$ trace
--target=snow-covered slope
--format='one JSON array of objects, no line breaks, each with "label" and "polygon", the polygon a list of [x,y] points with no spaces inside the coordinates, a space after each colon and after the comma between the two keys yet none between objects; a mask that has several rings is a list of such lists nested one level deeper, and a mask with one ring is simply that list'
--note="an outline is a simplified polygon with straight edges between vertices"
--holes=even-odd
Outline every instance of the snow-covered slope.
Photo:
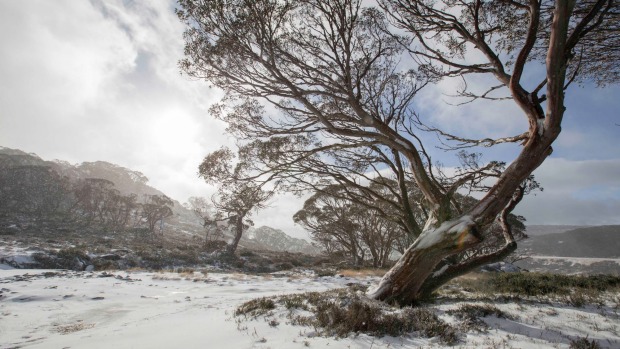
[{"label": "snow-covered slope", "polygon": [[610,225],[606,226],[601,226],[585,227],[571,230],[561,233],[536,236],[532,236],[522,242],[522,248],[529,250],[531,254],[541,256],[573,257],[586,258],[620,258],[620,225]]},{"label": "snow-covered slope", "polygon": [[[345,338],[321,337],[310,327],[292,325],[287,311],[272,313],[270,322],[262,318],[234,317],[236,307],[246,301],[259,297],[326,290],[343,287],[347,284],[376,282],[378,278],[319,277],[304,273],[255,275],[204,273],[99,272],[95,273],[41,270],[0,270],[0,348],[233,348],[237,349],[250,348],[446,348],[437,338],[423,338],[418,332],[396,337],[373,337],[363,334],[352,334]],[[618,322],[618,308],[611,304],[579,308],[546,302],[513,302],[487,300],[509,317],[484,316],[479,321],[488,329],[463,331],[455,348],[569,348],[571,341],[586,337],[599,343],[602,348],[620,348],[620,326]],[[461,299],[426,306],[451,324],[459,322],[448,311],[473,302]],[[472,304],[485,306],[479,299]]]},{"label": "snow-covered slope", "polygon": [[[620,225],[594,226],[563,230],[571,226],[537,226],[532,235],[529,226],[527,232],[531,237],[520,242],[518,251],[532,257],[518,262],[517,266],[531,271],[548,272],[566,274],[618,274],[620,270]],[[539,236],[540,232],[548,232]]]}]

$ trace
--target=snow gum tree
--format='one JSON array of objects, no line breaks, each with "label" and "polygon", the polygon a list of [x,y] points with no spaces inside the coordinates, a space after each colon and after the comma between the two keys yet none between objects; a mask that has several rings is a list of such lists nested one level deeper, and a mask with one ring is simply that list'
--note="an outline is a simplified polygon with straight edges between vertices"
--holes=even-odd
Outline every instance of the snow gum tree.
[{"label": "snow gum tree", "polygon": [[[383,206],[376,209],[368,209],[364,202],[360,203],[348,200],[346,190],[355,192],[356,188],[344,188],[333,186],[311,196],[304,204],[303,208],[293,216],[293,220],[309,231],[313,239],[319,243],[329,254],[342,254],[352,258],[355,264],[361,266],[369,259],[374,267],[384,267],[389,260],[390,255],[398,246],[406,245],[407,236],[404,229],[399,229],[398,223],[393,221],[399,215],[391,211],[391,207]],[[368,205],[377,204],[374,199]],[[400,240],[406,240],[399,244]]]},{"label": "snow gum tree", "polygon": [[231,150],[227,148],[222,148],[207,155],[199,167],[199,174],[206,182],[218,185],[218,191],[211,199],[215,212],[212,217],[204,216],[205,226],[212,226],[217,233],[220,228],[218,223],[227,222],[234,230],[234,237],[227,249],[228,254],[233,255],[243,234],[253,223],[249,218],[254,211],[264,208],[275,191],[273,187],[267,190],[263,189],[271,178],[263,179],[259,177],[252,177],[249,172],[252,156],[246,151],[249,147],[241,147],[236,164],[232,163],[235,157]]},{"label": "snow gum tree", "polygon": [[[447,280],[500,257],[517,248],[507,217],[528,190],[531,173],[552,153],[552,145],[560,133],[565,109],[564,94],[574,81],[592,80],[600,85],[618,82],[619,10],[614,0],[463,0],[378,0],[373,7],[363,8],[361,0],[180,0],[179,18],[185,23],[185,58],[179,64],[187,75],[207,80],[227,93],[225,99],[211,109],[212,115],[229,123],[229,132],[256,149],[251,172],[280,179],[290,190],[319,189],[333,183],[360,187],[350,195],[363,195],[391,204],[402,217],[402,226],[414,241],[395,265],[368,294],[372,298],[402,304],[415,303]],[[455,77],[466,79],[474,74],[483,82],[492,81],[482,93],[465,88],[457,92],[468,101],[491,102],[502,92],[516,104],[528,126],[520,135],[498,138],[469,139],[428,125],[426,116],[415,112],[414,97],[421,89],[440,80]],[[454,149],[512,143],[518,154],[510,163],[472,161],[468,155],[462,156],[463,165],[454,175],[445,175],[433,165],[423,132],[434,132]],[[363,188],[362,183],[382,182],[376,178],[390,178],[400,183],[389,198],[382,197],[379,192]],[[499,220],[504,240],[482,253],[468,253],[483,245],[490,227]],[[463,208],[455,199],[458,190],[482,190],[483,197],[471,207]],[[427,218],[423,226],[415,221],[415,205],[425,212]],[[411,190],[419,191],[419,199],[412,200]]]},{"label": "snow gum tree", "polygon": [[172,208],[174,205],[174,201],[165,195],[144,195],[144,203],[141,204],[141,218],[147,223],[149,232],[154,233],[157,223],[160,222],[160,231],[163,224],[164,219],[173,216]]}]

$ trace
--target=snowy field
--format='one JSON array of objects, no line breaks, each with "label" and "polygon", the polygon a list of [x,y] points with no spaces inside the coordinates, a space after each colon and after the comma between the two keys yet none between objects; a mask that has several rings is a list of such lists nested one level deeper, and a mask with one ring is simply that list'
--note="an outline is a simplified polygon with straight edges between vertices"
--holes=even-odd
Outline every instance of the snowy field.
[{"label": "snowy field", "polygon": [[[0,271],[0,348],[275,348],[411,348],[444,347],[436,338],[420,338],[414,334],[398,337],[377,338],[364,335],[351,335],[346,338],[328,338],[316,336],[313,328],[289,325],[284,313],[273,314],[279,320],[277,326],[262,319],[249,320],[233,317],[236,307],[248,300],[258,297],[334,289],[353,283],[365,284],[377,281],[374,277],[318,277],[300,272],[258,276],[241,274],[203,273],[103,272],[85,272],[13,269]],[[512,320],[490,316],[483,318],[488,330],[464,332],[455,348],[568,348],[571,341],[579,337],[594,339],[604,348],[620,348],[620,323],[618,303],[577,308],[564,305],[521,302],[497,303],[492,304],[511,315]],[[457,308],[463,301],[452,300],[430,306],[447,322],[457,323],[445,310]]]},{"label": "snowy field", "polygon": [[620,267],[620,258],[601,258],[579,257],[569,257],[547,256],[539,256],[533,255],[527,257],[536,260],[547,260],[564,261],[570,263],[573,265],[591,265],[595,263],[606,262],[615,263]]}]

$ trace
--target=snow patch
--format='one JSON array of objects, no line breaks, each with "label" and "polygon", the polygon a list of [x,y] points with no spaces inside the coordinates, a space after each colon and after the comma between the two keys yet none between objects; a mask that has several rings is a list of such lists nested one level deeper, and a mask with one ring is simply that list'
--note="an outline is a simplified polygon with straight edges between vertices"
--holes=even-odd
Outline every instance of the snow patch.
[{"label": "snow patch", "polygon": [[40,251],[27,250],[24,248],[4,245],[6,246],[0,246],[0,261],[2,264],[9,265],[15,268],[22,268],[30,266],[35,263],[33,256],[33,254]]},{"label": "snow patch", "polygon": [[538,134],[540,136],[542,136],[544,132],[544,125],[545,119],[543,118],[539,118],[538,120],[537,118]]},{"label": "snow patch", "polygon": [[405,148],[405,149],[412,150],[409,144],[402,140],[398,138],[397,137],[394,141]]},{"label": "snow patch", "polygon": [[6,264],[0,264],[0,270],[11,270],[16,269],[11,266]]},{"label": "snow patch", "polygon": [[457,234],[462,231],[466,229],[470,226],[475,224],[471,216],[467,215],[462,217],[455,221],[448,221],[441,224],[441,226],[433,230],[427,230],[419,237],[417,245],[415,245],[415,248],[422,249],[430,247],[434,245],[443,239],[445,235],[450,234]]},{"label": "snow patch", "polygon": [[444,266],[437,271],[432,274],[432,277],[436,277],[441,275],[442,274],[448,269],[449,265],[447,264],[444,265]]},{"label": "snow patch", "polygon": [[521,268],[518,267],[513,264],[505,262],[496,262],[498,263],[494,263],[483,266],[481,269],[482,272],[504,272],[509,273],[520,272]]}]

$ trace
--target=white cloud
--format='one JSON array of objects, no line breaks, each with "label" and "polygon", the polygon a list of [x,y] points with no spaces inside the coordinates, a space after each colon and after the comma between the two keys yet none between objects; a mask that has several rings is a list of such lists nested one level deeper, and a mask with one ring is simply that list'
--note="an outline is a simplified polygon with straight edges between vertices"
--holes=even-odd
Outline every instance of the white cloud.
[{"label": "white cloud", "polygon": [[103,90],[111,94],[121,88],[114,83],[118,77],[134,68],[136,52],[123,32],[107,21],[86,2],[67,1],[64,7],[57,2],[41,1],[37,2],[2,2],[2,17],[0,31],[0,40],[7,49],[3,51],[0,73],[3,78],[2,93],[3,118],[8,121],[20,119],[21,131],[35,131],[32,123],[22,121],[26,119],[43,123],[53,130],[60,126],[69,124],[77,118],[88,119],[83,110],[90,104],[96,104]]},{"label": "white cloud", "polygon": [[47,159],[59,158],[74,162],[103,160],[141,171],[151,179],[151,183],[177,200],[184,201],[187,197],[208,195],[213,190],[196,177],[198,165],[206,153],[232,142],[224,133],[225,125],[208,117],[206,107],[221,96],[221,92],[207,87],[206,83],[194,81],[180,75],[177,62],[183,55],[182,27],[172,10],[173,2],[165,0],[148,2],[98,1],[62,1],[0,2],[0,42],[9,49],[0,58],[0,74],[4,83],[0,86],[0,104],[1,118],[0,137],[2,145],[36,153]]},{"label": "white cloud", "polygon": [[595,160],[573,161],[560,158],[549,158],[535,173],[536,178],[544,188],[543,192],[525,197],[514,212],[525,216],[529,224],[564,224],[587,225],[620,224],[620,160]]},{"label": "white cloud", "polygon": [[[447,132],[462,137],[475,139],[480,138],[496,138],[516,135],[525,132],[528,126],[526,118],[512,100],[498,101],[477,100],[463,105],[457,105],[466,101],[466,99],[453,97],[459,90],[463,89],[463,80],[459,78],[446,78],[435,86],[431,86],[420,93],[417,99],[423,121],[428,122],[432,125],[438,127]],[[467,87],[469,92],[481,94],[489,88],[499,83],[489,78],[481,78],[473,75],[467,77]],[[508,91],[504,88],[492,95],[494,97],[504,97],[508,95]]]}]

